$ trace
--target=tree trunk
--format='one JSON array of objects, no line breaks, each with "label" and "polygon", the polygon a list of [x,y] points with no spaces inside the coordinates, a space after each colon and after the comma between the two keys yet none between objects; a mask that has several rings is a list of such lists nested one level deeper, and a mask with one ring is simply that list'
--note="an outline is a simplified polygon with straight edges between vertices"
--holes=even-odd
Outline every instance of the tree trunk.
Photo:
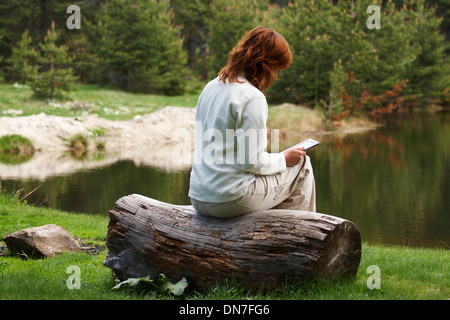
[{"label": "tree trunk", "polygon": [[154,279],[161,273],[165,274],[170,281],[175,282],[184,277],[188,280],[190,286],[204,288],[210,285],[233,279],[248,289],[272,288],[281,285],[285,280],[294,281],[302,281],[320,276],[332,279],[354,277],[359,266],[361,255],[361,239],[359,231],[353,223],[344,219],[314,212],[287,210],[272,210],[260,211],[233,218],[222,219],[204,216],[196,213],[192,206],[172,205],[134,194],[119,199],[111,211],[106,244],[109,250],[103,265],[112,269],[115,275],[122,280],[150,275]]}]

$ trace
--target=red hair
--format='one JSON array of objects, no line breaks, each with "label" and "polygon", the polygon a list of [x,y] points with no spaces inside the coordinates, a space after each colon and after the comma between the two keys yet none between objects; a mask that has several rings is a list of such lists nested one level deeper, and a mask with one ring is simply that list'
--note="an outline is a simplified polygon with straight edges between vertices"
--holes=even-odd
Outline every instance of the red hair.
[{"label": "red hair", "polygon": [[238,77],[242,75],[254,86],[263,92],[270,86],[277,77],[278,70],[285,70],[290,66],[292,59],[292,54],[286,40],[274,30],[262,27],[256,27],[247,34],[229,54],[229,59],[227,64],[219,73],[219,79],[224,82],[228,79],[229,82],[239,82]]}]

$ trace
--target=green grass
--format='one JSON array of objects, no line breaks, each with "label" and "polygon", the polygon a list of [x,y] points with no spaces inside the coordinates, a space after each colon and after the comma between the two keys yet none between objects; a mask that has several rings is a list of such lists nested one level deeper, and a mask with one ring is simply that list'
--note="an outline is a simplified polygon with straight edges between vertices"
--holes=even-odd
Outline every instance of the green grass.
[{"label": "green grass", "polygon": [[0,116],[14,115],[14,110],[23,116],[37,114],[44,112],[49,115],[53,115],[69,117],[83,116],[91,114],[96,114],[100,117],[106,118],[112,120],[126,120],[131,119],[135,116],[150,113],[167,106],[195,107],[198,99],[198,92],[187,93],[182,96],[169,96],[146,94],[138,94],[125,92],[111,88],[107,88],[96,85],[78,85],[76,90],[70,93],[67,101],[58,101],[40,100],[32,97],[32,91],[30,87],[25,85],[0,84]]},{"label": "green grass", "polygon": [[[151,297],[155,299],[217,300],[252,299],[264,299],[347,300],[365,300],[380,299],[384,300],[437,299],[450,299],[449,251],[441,249],[398,247],[364,244],[361,264],[356,278],[350,281],[336,282],[320,279],[304,284],[289,284],[280,289],[263,293],[249,293],[240,289],[238,285],[231,283],[225,285],[213,286],[203,291],[188,290],[182,297],[176,297],[167,293],[156,292]],[[5,299],[58,299],[109,300],[118,299],[125,300],[144,299],[149,298],[145,294],[128,289],[111,290],[116,283],[109,268],[102,265],[106,255],[106,249],[95,255],[85,253],[61,254],[51,259],[24,259],[20,257],[7,255],[0,258],[0,298]],[[26,204],[26,200],[21,200],[20,192],[4,194],[0,193],[0,237],[23,228],[53,223],[64,227],[75,237],[85,243],[104,244],[107,231],[108,217],[95,215],[74,214],[46,208],[39,208]],[[81,288],[70,290],[65,283],[71,274],[67,272],[67,268],[72,265],[80,267]],[[373,274],[366,271],[370,265],[377,265],[380,269],[381,288],[369,290],[367,282]]]},{"label": "green grass", "polygon": [[29,139],[19,135],[14,134],[12,135],[5,135],[0,137],[0,163],[15,164],[27,161],[35,153],[35,149],[32,143]]},{"label": "green grass", "polygon": [[57,210],[45,208],[39,208],[31,205],[27,205],[26,199],[23,199],[26,195],[21,194],[21,190],[16,191],[18,192],[5,194],[4,192],[0,194],[0,238],[2,238],[7,234],[26,228],[50,224],[57,224],[67,229],[70,233],[78,238],[104,241],[107,229],[108,217],[101,215],[80,214],[63,212]]},{"label": "green grass", "polygon": [[22,149],[26,149],[32,147],[32,144],[30,140],[26,138],[19,135],[6,135],[0,137],[0,152],[11,153],[20,153]]}]

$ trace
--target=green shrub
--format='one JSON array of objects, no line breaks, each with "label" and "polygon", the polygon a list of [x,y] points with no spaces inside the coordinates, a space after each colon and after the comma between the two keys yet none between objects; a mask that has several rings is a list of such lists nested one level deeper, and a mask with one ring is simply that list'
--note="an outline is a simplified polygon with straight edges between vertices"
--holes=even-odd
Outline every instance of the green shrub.
[{"label": "green shrub", "polygon": [[76,134],[69,139],[68,145],[70,149],[71,155],[76,158],[82,158],[86,156],[87,155],[88,147],[89,143],[87,137],[81,134]]}]

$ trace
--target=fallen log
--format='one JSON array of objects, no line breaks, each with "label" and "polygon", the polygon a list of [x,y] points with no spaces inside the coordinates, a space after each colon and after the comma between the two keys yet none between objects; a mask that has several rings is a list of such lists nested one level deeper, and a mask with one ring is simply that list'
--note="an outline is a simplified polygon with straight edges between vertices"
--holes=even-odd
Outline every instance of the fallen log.
[{"label": "fallen log", "polygon": [[122,281],[131,278],[143,277],[149,275],[155,280],[161,272],[165,274],[169,281],[175,282],[184,277],[188,280],[189,286],[205,288],[210,285],[233,279],[248,289],[272,288],[282,284],[285,280],[302,281],[319,276],[332,279],[354,277],[359,266],[361,255],[361,238],[358,229],[351,221],[328,215],[313,212],[289,210],[269,210],[255,212],[232,218],[222,219],[204,216],[196,212],[192,206],[172,205],[139,195],[133,194],[119,199],[111,211],[106,244],[109,250],[104,263]]}]

